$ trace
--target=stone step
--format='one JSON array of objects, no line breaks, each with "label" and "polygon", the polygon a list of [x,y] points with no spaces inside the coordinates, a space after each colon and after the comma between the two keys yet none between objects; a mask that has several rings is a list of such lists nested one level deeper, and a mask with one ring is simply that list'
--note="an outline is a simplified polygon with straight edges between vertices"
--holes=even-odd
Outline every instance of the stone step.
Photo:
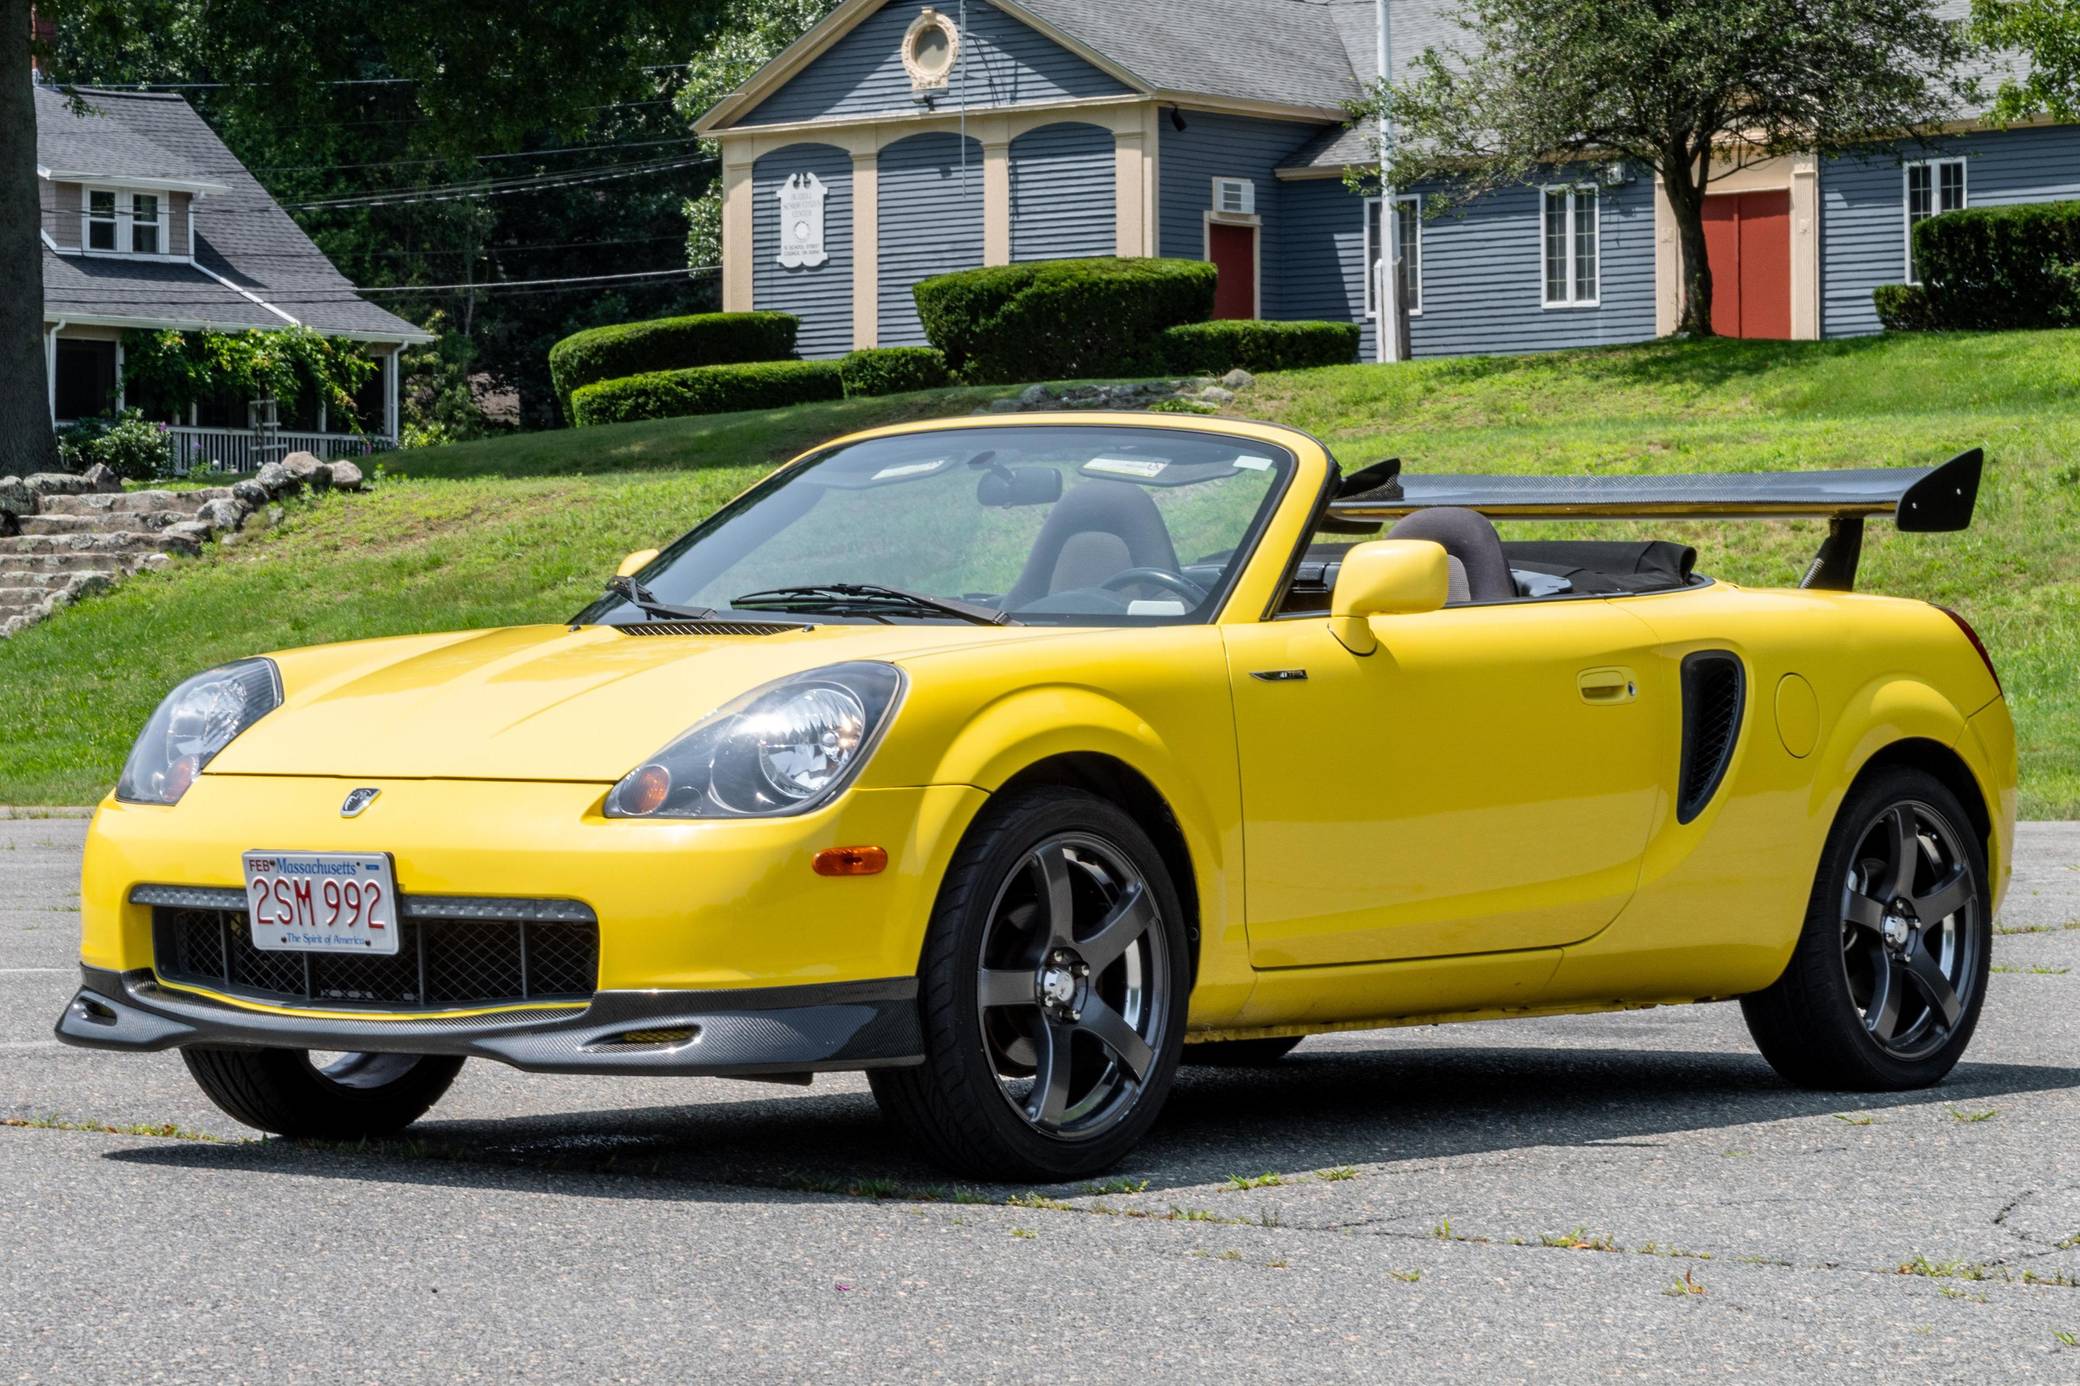
[{"label": "stone step", "polygon": [[155,549],[134,552],[108,550],[53,553],[0,553],[0,586],[35,584],[10,580],[36,575],[79,573],[133,568],[141,558],[159,550]]},{"label": "stone step", "polygon": [[0,565],[0,591],[38,591],[47,593],[64,589],[77,579],[101,578],[111,583],[128,574],[126,569],[108,567],[54,572],[17,572]]},{"label": "stone step", "polygon": [[0,537],[0,561],[12,555],[39,554],[198,552],[199,545],[162,532],[123,531],[107,532],[76,531],[62,534],[30,534]]},{"label": "stone step", "polygon": [[154,531],[193,517],[193,511],[155,510],[151,511],[87,514],[41,514],[19,517],[20,533],[25,536],[54,536],[87,533],[98,534]]},{"label": "stone step", "polygon": [[187,494],[164,491],[141,491],[137,492],[103,494],[57,495],[40,498],[37,514],[41,516],[62,515],[131,514],[148,512],[179,511],[184,517],[193,515],[202,502],[197,500],[191,502]]}]

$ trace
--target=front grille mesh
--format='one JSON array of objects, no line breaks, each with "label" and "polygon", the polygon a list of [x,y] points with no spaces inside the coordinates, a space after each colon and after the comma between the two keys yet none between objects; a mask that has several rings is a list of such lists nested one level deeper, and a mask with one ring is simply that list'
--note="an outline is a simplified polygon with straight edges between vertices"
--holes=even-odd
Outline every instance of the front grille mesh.
[{"label": "front grille mesh", "polygon": [[394,956],[261,950],[253,946],[247,915],[241,910],[158,907],[154,910],[156,970],[165,981],[192,983],[255,999],[353,1007],[424,1009],[590,998],[597,986],[599,940],[596,922],[405,917],[398,921],[399,949]]}]

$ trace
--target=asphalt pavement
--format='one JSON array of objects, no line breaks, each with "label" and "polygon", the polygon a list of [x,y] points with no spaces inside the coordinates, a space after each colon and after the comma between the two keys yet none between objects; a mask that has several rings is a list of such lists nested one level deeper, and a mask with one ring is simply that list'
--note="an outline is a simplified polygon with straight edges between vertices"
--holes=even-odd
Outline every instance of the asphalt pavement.
[{"label": "asphalt pavement", "polygon": [[57,1046],[49,1028],[74,987],[80,819],[0,820],[0,1382],[822,1381],[1619,1381],[2080,1381],[2080,825],[2025,825],[1984,1019],[1970,1055],[1938,1090],[1883,1097],[1797,1093],[1774,1080],[1730,1005],[1313,1038],[1272,1070],[1187,1071],[1151,1141],[1101,1187],[957,1186],[906,1151],[881,1125],[862,1080],[824,1077],[808,1089],[719,1081],[535,1077],[476,1062],[406,1143],[331,1150],[255,1138],[204,1100],[175,1055],[102,1055]]}]

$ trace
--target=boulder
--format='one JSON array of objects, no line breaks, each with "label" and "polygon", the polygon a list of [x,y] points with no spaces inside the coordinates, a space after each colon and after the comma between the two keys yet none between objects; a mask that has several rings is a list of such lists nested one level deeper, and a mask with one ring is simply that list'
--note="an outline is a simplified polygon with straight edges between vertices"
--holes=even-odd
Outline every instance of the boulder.
[{"label": "boulder", "polygon": [[314,490],[325,490],[332,484],[332,467],[308,452],[300,451],[287,455],[282,464],[292,478]]},{"label": "boulder", "polygon": [[352,492],[361,490],[364,483],[363,472],[354,462],[339,460],[329,464],[329,482],[333,489]]},{"label": "boulder", "polygon": [[1222,405],[1232,402],[1235,396],[1233,391],[1217,385],[1210,385],[1198,390],[1197,398],[1205,402]]},{"label": "boulder", "polygon": [[163,552],[146,555],[137,562],[135,566],[138,571],[158,571],[169,567],[173,561],[172,555]]},{"label": "boulder", "polygon": [[1028,406],[1038,406],[1048,402],[1054,398],[1054,393],[1046,384],[1035,384],[1026,388],[1018,397],[1021,404]]},{"label": "boulder", "polygon": [[65,473],[35,473],[26,478],[27,487],[41,495],[72,495],[85,494],[90,489],[84,477]]},{"label": "boulder", "polygon": [[197,546],[208,540],[212,532],[211,524],[198,520],[185,520],[171,525],[163,532],[165,537],[181,544]]},{"label": "boulder", "polygon": [[1247,370],[1237,367],[1227,372],[1221,379],[1221,385],[1232,391],[1241,391],[1251,388],[1255,382],[1255,377]]},{"label": "boulder", "polygon": [[301,489],[302,484],[281,462],[264,464],[252,479],[265,489],[268,498],[277,498]]},{"label": "boulder", "polygon": [[265,486],[256,479],[248,478],[234,483],[231,489],[233,499],[249,509],[255,509],[268,503],[270,495]]},{"label": "boulder", "polygon": [[991,412],[996,413],[1015,412],[1021,408],[1020,400],[1016,398],[1000,398],[990,402],[989,407]]},{"label": "boulder", "polygon": [[111,494],[121,493],[124,489],[122,479],[114,470],[105,464],[95,463],[87,468],[82,474],[87,490],[94,493]]},{"label": "boulder", "polygon": [[198,513],[198,518],[213,532],[234,532],[239,529],[247,512],[246,508],[236,500],[214,500],[203,504]]},{"label": "boulder", "polygon": [[0,511],[17,516],[36,514],[39,507],[38,494],[23,478],[12,476],[0,476]]}]

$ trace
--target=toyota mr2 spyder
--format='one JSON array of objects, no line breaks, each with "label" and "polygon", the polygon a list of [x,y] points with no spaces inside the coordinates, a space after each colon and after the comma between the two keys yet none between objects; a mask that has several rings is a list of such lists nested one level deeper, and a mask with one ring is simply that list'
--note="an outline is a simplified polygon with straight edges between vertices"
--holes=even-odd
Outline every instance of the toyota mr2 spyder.
[{"label": "toyota mr2 spyder", "polygon": [[[806,1082],[817,1072],[863,1070],[880,1105],[939,1162],[976,1177],[1069,1180],[1116,1163],[1155,1123],[1181,1063],[1269,1064],[1317,1032],[1738,999],[1761,1054],[1794,1085],[1884,1091],[1937,1083],[1968,1045],[1986,995],[1994,915],[2011,868],[2016,740],[1994,667],[1965,619],[1929,603],[1852,592],[1866,520],[1932,533],[1969,524],[1981,473],[1976,451],[1938,467],[1693,476],[1429,476],[1387,460],[1345,474],[1321,442],[1291,428],[1205,417],[1064,412],[905,425],[842,438],[790,462],[664,548],[631,555],[597,600],[564,623],[391,638],[258,655],[192,676],[158,706],[91,827],[83,860],[83,982],[56,1025],[62,1040],[103,1050],[179,1050],[202,1089],[241,1123],[288,1136],[353,1140],[396,1132],[427,1112],[472,1057],[541,1073],[716,1076]],[[1754,591],[1700,574],[1693,549],[1668,538],[1555,539],[1533,520],[1743,521],[1823,518],[1827,535],[1798,586]]]}]

